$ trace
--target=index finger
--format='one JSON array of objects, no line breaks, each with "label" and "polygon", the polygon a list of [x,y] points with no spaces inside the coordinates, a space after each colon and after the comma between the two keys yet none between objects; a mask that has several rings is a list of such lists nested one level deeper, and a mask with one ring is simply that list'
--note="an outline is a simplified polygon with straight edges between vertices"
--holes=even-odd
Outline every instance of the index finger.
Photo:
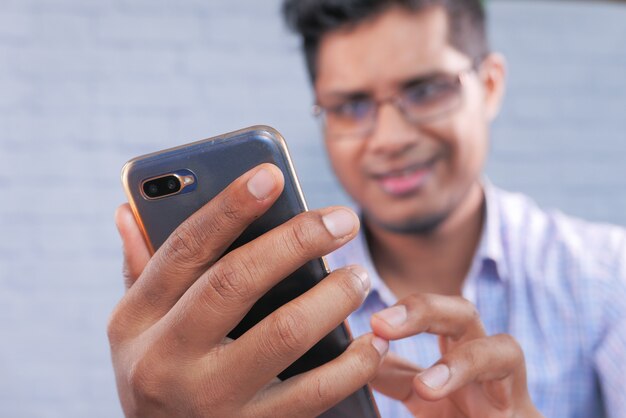
[{"label": "index finger", "polygon": [[482,383],[491,404],[503,409],[511,405],[514,400],[520,400],[527,401],[527,387],[524,354],[519,344],[512,336],[503,334],[477,339],[461,344],[445,355],[434,365],[414,378],[414,387],[421,398],[430,401],[435,401],[446,397],[460,389],[472,383]]},{"label": "index finger", "polygon": [[392,307],[372,315],[371,322],[373,332],[385,339],[394,340],[404,338],[421,333],[428,333],[448,337],[457,343],[483,337],[486,333],[474,304],[460,297],[431,294],[414,294],[400,301]]}]

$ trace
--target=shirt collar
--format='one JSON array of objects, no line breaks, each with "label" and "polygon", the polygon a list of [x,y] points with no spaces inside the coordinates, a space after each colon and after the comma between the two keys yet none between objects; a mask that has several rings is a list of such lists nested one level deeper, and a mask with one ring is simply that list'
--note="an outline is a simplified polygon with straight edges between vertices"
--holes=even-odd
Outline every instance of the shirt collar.
[{"label": "shirt collar", "polygon": [[504,235],[501,208],[499,204],[499,198],[498,191],[486,177],[482,181],[485,203],[484,208],[485,212],[484,221],[481,237],[478,249],[474,258],[474,263],[479,263],[483,268],[487,262],[492,262],[496,270],[496,277],[502,280],[507,279],[509,271],[506,260],[503,243]]},{"label": "shirt collar", "polygon": [[362,266],[368,271],[371,285],[368,298],[378,296],[383,303],[387,306],[393,306],[398,300],[397,298],[384,282],[378,272],[374,264],[367,241],[364,228],[361,228],[353,243],[355,250],[357,253],[357,260],[362,260]]},{"label": "shirt collar", "polygon": [[[485,222],[482,229],[480,242],[469,275],[474,276],[484,269],[488,263],[492,263],[496,271],[495,277],[500,280],[504,280],[508,275],[508,268],[504,255],[501,214],[497,190],[488,179],[484,178],[482,184],[484,195]],[[356,260],[362,260],[363,267],[369,272],[371,284],[370,296],[376,295],[388,306],[392,306],[397,302],[397,298],[386,285],[377,271],[372,258],[363,227],[352,243],[352,248],[356,255]],[[467,280],[473,280],[469,276]]]}]

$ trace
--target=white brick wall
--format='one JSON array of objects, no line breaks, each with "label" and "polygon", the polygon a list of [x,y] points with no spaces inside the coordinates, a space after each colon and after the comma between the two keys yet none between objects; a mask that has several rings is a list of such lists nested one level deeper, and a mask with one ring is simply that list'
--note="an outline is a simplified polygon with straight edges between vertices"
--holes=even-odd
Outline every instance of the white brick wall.
[{"label": "white brick wall", "polygon": [[568,212],[594,219],[626,224],[626,167],[622,156],[626,148],[626,33],[626,5],[591,2],[533,2],[530,8],[526,2],[494,3],[492,29],[494,44],[507,54],[510,70],[509,91],[502,117],[495,123],[490,172],[499,184],[530,193],[544,205],[558,207]]},{"label": "white brick wall", "polygon": [[[105,335],[106,317],[122,293],[119,244],[112,220],[114,208],[123,201],[118,172],[126,160],[139,154],[258,123],[272,124],[287,136],[311,207],[345,201],[328,172],[317,127],[308,114],[311,97],[296,40],[286,34],[278,15],[279,1],[229,0],[0,0],[0,417],[120,417]],[[510,58],[510,88],[503,115],[495,126],[490,175],[497,184],[528,192],[543,202],[590,218],[626,224],[626,166],[622,160],[626,145],[626,48],[626,7],[537,2],[496,2],[492,8],[494,44]]]}]

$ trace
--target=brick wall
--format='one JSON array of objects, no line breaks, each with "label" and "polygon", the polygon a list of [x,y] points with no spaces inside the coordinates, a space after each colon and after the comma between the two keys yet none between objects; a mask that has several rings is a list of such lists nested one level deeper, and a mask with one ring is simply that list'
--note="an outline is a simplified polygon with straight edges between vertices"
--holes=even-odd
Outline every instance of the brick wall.
[{"label": "brick wall", "polygon": [[[345,201],[327,168],[316,124],[309,117],[310,94],[296,39],[287,35],[278,17],[279,1],[202,0],[0,0],[0,417],[120,417],[105,334],[106,317],[122,294],[119,244],[112,220],[113,209],[123,200],[118,173],[125,160],[139,154],[258,123],[272,124],[287,136],[311,207]],[[621,162],[626,148],[626,48],[626,7],[542,2],[497,2],[491,7],[493,43],[510,58],[510,87],[502,118],[495,124],[492,157],[488,171],[496,184],[527,192],[542,202],[588,218],[626,224],[626,165]]]},{"label": "brick wall", "polygon": [[509,90],[502,116],[493,127],[493,150],[489,171],[498,184],[529,193],[545,206],[560,208],[567,212],[593,219],[626,225],[626,167],[623,154],[626,149],[626,34],[626,5],[597,2],[511,2],[496,3],[492,10],[492,36],[495,46],[506,54],[510,69]]}]

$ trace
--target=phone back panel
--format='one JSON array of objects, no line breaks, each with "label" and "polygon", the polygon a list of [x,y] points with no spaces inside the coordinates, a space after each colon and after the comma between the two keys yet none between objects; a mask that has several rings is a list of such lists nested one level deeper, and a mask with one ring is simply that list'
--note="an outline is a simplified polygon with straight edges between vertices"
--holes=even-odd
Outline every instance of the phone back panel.
[{"label": "phone back panel", "polygon": [[[284,173],[285,183],[284,191],[272,207],[263,215],[249,226],[231,246],[228,251],[243,245],[306,210],[306,205],[283,138],[277,131],[265,126],[256,126],[187,145],[136,158],[128,162],[123,170],[122,178],[129,201],[153,252],[157,250],[181,223],[224,189],[234,180],[252,168],[262,163],[273,163]],[[283,280],[263,296],[229,335],[234,340],[276,309],[307,291],[329,274],[324,259],[316,259],[309,262]],[[322,365],[340,355],[347,347],[352,339],[346,325],[340,325],[278,376],[282,380]],[[141,184],[147,179],[181,170],[191,170],[197,178],[194,191],[170,196],[156,200],[148,200],[141,194]],[[370,391],[366,386],[324,414],[323,417],[379,417]]]}]

